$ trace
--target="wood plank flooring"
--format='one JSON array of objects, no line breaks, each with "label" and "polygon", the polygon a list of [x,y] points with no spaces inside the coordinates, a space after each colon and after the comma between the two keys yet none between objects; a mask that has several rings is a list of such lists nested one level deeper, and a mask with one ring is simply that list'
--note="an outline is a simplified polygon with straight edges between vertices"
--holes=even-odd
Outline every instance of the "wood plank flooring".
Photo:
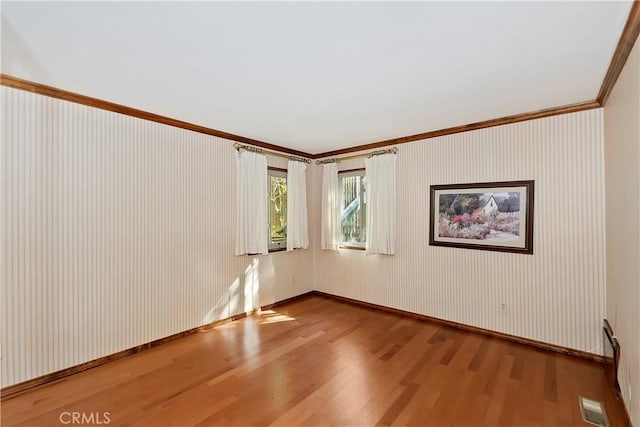
[{"label": "wood plank flooring", "polygon": [[363,426],[386,425],[447,426],[586,426],[579,413],[578,395],[604,402],[612,426],[625,426],[625,418],[599,364],[498,339],[353,305],[318,296],[311,296],[211,330],[174,341],[67,378],[1,402],[2,426],[74,425],[72,416],[85,424],[120,426],[249,426],[253,425],[294,426]]}]

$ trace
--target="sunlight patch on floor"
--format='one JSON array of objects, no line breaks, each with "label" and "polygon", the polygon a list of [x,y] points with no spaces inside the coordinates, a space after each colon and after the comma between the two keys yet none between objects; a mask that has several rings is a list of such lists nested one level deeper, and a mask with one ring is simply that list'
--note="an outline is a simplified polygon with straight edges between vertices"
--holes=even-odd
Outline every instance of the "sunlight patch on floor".
[{"label": "sunlight patch on floor", "polygon": [[297,320],[295,318],[282,314],[278,313],[273,310],[264,310],[259,312],[257,316],[258,320],[257,324],[266,324],[284,322]]}]

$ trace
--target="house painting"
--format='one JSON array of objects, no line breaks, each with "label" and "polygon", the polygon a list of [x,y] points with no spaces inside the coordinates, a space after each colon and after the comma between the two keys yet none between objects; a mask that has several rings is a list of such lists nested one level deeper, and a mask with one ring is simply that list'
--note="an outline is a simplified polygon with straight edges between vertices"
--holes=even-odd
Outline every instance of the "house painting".
[{"label": "house painting", "polygon": [[[489,215],[497,213],[502,212],[499,206],[498,202],[495,198],[492,192],[487,200],[483,205],[482,203],[486,196],[486,193],[479,195],[476,206],[479,206],[474,209],[470,212],[474,215],[484,214]],[[452,202],[449,207],[450,211],[455,211],[461,209],[459,195],[456,195],[455,199]]]},{"label": "house painting", "polygon": [[481,208],[483,213],[488,215],[493,214],[500,211],[499,210],[498,205],[495,199],[493,194],[492,194],[486,204]]}]

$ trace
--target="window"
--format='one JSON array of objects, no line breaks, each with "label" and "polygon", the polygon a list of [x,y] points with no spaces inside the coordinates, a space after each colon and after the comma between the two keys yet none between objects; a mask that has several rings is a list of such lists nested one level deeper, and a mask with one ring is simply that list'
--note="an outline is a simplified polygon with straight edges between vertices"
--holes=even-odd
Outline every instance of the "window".
[{"label": "window", "polygon": [[338,173],[341,196],[341,228],[340,247],[351,248],[364,249],[366,240],[366,211],[365,188],[366,177],[364,168],[356,170],[340,172]]},{"label": "window", "polygon": [[283,169],[268,168],[269,202],[269,209],[270,213],[269,220],[269,251],[286,250],[287,230],[287,171]]}]

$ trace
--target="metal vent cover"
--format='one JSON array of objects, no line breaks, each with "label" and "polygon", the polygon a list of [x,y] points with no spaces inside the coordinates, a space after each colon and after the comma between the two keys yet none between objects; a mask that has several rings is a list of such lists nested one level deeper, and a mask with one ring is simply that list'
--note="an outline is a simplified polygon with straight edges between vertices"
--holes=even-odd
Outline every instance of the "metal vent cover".
[{"label": "metal vent cover", "polygon": [[579,399],[580,408],[583,420],[588,423],[594,425],[602,427],[609,427],[609,424],[605,409],[601,402],[596,401],[585,398],[581,396]]}]

